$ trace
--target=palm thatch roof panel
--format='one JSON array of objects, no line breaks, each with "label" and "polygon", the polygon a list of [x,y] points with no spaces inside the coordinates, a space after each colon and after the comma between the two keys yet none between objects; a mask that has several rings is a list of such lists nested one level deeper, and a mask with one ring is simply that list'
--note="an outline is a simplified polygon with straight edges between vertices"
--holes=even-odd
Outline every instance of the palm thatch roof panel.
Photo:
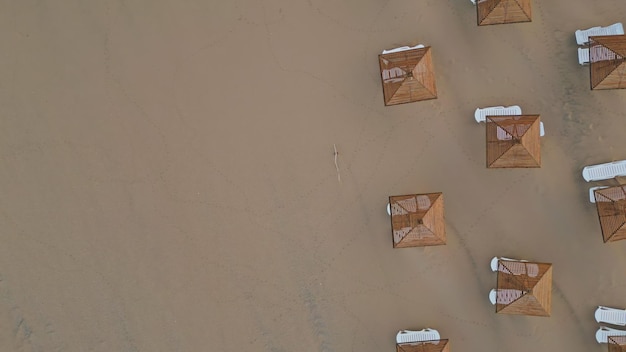
[{"label": "palm thatch roof panel", "polygon": [[479,26],[487,25],[511,23],[528,22],[532,22],[532,15],[531,0],[478,0],[476,5],[477,9],[477,21]]},{"label": "palm thatch roof panel", "polygon": [[626,336],[609,336],[608,339],[608,348],[609,352],[626,352]]},{"label": "palm thatch roof panel", "polygon": [[611,61],[609,62],[603,62],[592,64],[591,71],[591,75],[592,89],[595,90],[618,89],[626,89],[626,61],[619,62],[615,61]]},{"label": "palm thatch roof panel", "polygon": [[[589,38],[590,42],[590,48],[597,44],[609,49],[617,55],[622,58],[626,57],[626,35],[608,35],[604,36],[593,36]],[[594,53],[590,52],[590,60],[593,54]]]}]

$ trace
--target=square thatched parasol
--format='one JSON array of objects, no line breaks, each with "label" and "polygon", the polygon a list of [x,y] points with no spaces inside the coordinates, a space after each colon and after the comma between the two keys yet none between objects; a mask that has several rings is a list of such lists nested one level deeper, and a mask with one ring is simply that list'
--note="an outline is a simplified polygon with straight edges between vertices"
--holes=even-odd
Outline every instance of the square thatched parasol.
[{"label": "square thatched parasol", "polygon": [[441,340],[425,341],[405,343],[397,343],[396,348],[396,352],[449,352],[450,350],[449,346],[448,339],[443,339]]},{"label": "square thatched parasol", "polygon": [[626,352],[626,336],[609,336],[608,339],[608,351],[611,352]]},{"label": "square thatched parasol", "polygon": [[590,80],[592,90],[611,89],[621,89],[626,88],[626,35],[610,35],[608,36],[593,36],[589,38]]},{"label": "square thatched parasol", "polygon": [[514,116],[487,116],[486,121],[486,142],[487,168],[536,168],[541,167],[540,138],[540,119],[539,115],[516,115]]},{"label": "square thatched parasol", "polygon": [[497,24],[525,22],[531,22],[532,18],[531,4],[531,0],[477,0],[476,4],[477,12],[477,21],[479,26]]},{"label": "square thatched parasol", "polygon": [[425,47],[384,54],[379,54],[379,63],[383,88],[384,98],[385,106],[412,102],[437,98],[437,94],[430,46]]},{"label": "square thatched parasol", "polygon": [[396,196],[389,197],[389,201],[391,213],[393,248],[442,245],[446,244],[446,238],[444,214],[444,208],[443,193],[438,193],[420,194]]},{"label": "square thatched parasol", "polygon": [[626,239],[626,185],[601,189],[596,189],[594,192],[595,199],[604,242],[623,240]]},{"label": "square thatched parasol", "polygon": [[497,285],[496,312],[506,314],[530,315],[535,316],[550,316],[551,312],[552,265],[547,263],[512,261],[502,260],[498,260]]}]

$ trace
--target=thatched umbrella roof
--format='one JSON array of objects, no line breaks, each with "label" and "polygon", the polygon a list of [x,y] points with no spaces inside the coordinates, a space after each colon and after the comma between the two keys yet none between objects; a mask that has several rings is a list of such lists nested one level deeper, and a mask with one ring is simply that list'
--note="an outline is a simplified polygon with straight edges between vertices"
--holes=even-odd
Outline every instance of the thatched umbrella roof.
[{"label": "thatched umbrella roof", "polygon": [[606,89],[621,89],[626,88],[626,35],[611,35],[607,36],[598,36],[590,37],[589,51],[590,67],[590,75],[591,89],[595,90]]},{"label": "thatched umbrella roof", "polygon": [[449,352],[450,350],[449,346],[448,339],[443,339],[441,340],[425,341],[406,343],[398,343],[396,346],[396,351],[399,352]]},{"label": "thatched umbrella roof", "polygon": [[487,144],[486,151],[488,168],[532,168],[541,167],[540,138],[540,119],[539,115],[517,115],[513,116],[487,116],[486,121],[486,140]]},{"label": "thatched umbrella roof", "polygon": [[524,262],[516,261],[498,260],[496,313],[541,316],[550,316],[551,312],[552,265],[548,263]]},{"label": "thatched umbrella roof", "polygon": [[596,189],[594,192],[598,214],[600,222],[604,242],[615,241],[626,239],[626,185],[601,189]]},{"label": "thatched umbrella roof", "polygon": [[389,197],[391,212],[392,238],[394,248],[440,245],[446,244],[446,238],[444,214],[444,208],[443,193],[438,193],[420,194],[396,196]]},{"label": "thatched umbrella roof", "polygon": [[511,23],[524,22],[531,22],[532,18],[531,4],[531,0],[477,0],[476,4],[477,12],[477,21],[479,26],[486,25]]},{"label": "thatched umbrella roof", "polygon": [[412,102],[437,98],[437,93],[434,74],[431,52],[431,46],[384,54],[379,54],[379,63],[383,88],[385,106]]},{"label": "thatched umbrella roof", "polygon": [[609,336],[608,339],[608,351],[611,352],[626,352],[626,336]]}]

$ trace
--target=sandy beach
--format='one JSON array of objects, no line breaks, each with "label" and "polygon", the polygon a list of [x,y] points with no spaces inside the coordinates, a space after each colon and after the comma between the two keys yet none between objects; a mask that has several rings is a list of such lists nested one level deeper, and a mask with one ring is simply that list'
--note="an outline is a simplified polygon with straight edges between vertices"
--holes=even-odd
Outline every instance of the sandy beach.
[{"label": "sandy beach", "polygon": [[[616,180],[586,183],[581,176],[583,166],[626,159],[626,90],[590,91],[589,68],[578,64],[574,30],[626,21],[624,0],[576,0],[532,1],[532,22],[478,27],[475,6],[468,0],[377,1],[123,1],[25,1],[1,3],[0,9],[0,351],[41,351],[394,351],[397,330],[433,328],[450,341],[451,351],[492,352],[551,351],[607,351],[593,337],[599,326],[592,315],[598,305],[626,308],[626,241],[603,243],[596,208],[588,199],[589,186],[618,184]],[[526,114],[539,114],[547,132],[541,140],[541,169],[487,169],[485,165],[485,126],[473,120],[476,107],[518,104]],[[552,310],[550,318],[497,314],[487,297],[497,280],[488,263],[494,255],[553,263]],[[438,99],[385,107],[377,56],[384,49],[417,44],[431,45]],[[444,192],[447,245],[393,249],[390,220],[385,210],[389,195]]]}]

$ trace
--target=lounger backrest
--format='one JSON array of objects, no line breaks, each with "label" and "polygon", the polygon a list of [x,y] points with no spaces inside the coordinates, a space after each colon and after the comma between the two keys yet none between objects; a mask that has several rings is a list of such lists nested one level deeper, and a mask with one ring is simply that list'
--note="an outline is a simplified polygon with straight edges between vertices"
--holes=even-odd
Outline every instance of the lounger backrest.
[{"label": "lounger backrest", "polygon": [[626,176],[626,160],[615,162],[610,163],[588,166],[583,169],[583,177],[588,181],[593,181],[611,179],[617,176]]},{"label": "lounger backrest", "polygon": [[618,325],[626,323],[626,311],[622,310],[610,309],[604,309],[602,310],[601,311],[601,319],[606,322],[609,323],[617,324]]},{"label": "lounger backrest", "polygon": [[515,115],[519,115],[521,114],[521,110],[519,108],[515,107],[507,107],[505,108],[497,108],[485,109],[485,116],[504,116]]},{"label": "lounger backrest", "polygon": [[440,336],[437,330],[431,329],[425,329],[420,331],[402,331],[397,334],[396,339],[397,343],[405,343],[425,341],[440,340]]}]

